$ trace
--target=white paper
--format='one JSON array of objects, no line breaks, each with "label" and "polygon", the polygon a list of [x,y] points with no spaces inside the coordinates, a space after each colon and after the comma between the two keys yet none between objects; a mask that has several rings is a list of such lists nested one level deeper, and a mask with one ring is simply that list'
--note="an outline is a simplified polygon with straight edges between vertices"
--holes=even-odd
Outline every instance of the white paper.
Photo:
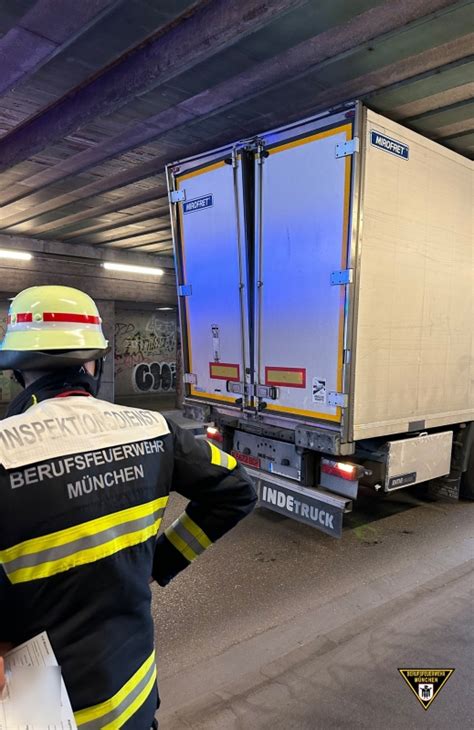
[{"label": "white paper", "polygon": [[[15,677],[15,671],[24,667],[57,667],[58,664],[46,632],[44,632],[12,650],[4,657],[7,676]],[[61,677],[61,720],[60,724],[45,726],[35,724],[19,725],[12,724],[12,718],[14,714],[15,704],[18,700],[12,692],[13,683],[7,685],[5,698],[0,703],[0,730],[77,730],[77,727],[64,681]]]}]

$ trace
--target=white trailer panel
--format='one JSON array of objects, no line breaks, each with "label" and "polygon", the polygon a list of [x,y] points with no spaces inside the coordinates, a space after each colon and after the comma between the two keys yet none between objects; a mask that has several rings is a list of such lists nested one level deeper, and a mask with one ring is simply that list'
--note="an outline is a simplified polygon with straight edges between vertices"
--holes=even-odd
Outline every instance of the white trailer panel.
[{"label": "white trailer panel", "polygon": [[[352,439],[358,439],[416,430],[474,419],[474,320],[473,163],[414,132],[368,110],[363,143],[363,164],[361,197],[362,219],[359,242],[358,303],[355,333],[355,364],[353,386]],[[373,143],[372,131],[408,148],[408,159]]]},{"label": "white trailer panel", "polygon": [[331,394],[342,393],[343,342],[345,287],[331,284],[331,274],[346,269],[351,173],[351,157],[336,157],[336,148],[352,138],[352,124],[345,120],[335,126],[301,136],[292,131],[292,137],[275,145],[266,146],[267,155],[258,167],[256,200],[262,197],[261,222],[257,216],[257,237],[261,227],[261,244],[256,250],[260,300],[257,333],[259,340],[257,370],[260,384],[277,386],[279,398],[267,404],[266,411],[340,422],[342,409],[331,402]]},{"label": "white trailer panel", "polygon": [[245,327],[241,296],[242,292],[241,282],[245,275],[242,267],[241,232],[242,205],[241,182],[232,165],[220,160],[177,176],[177,188],[183,197],[179,207],[179,221],[183,278],[182,288],[185,303],[187,335],[187,366],[191,395],[233,405],[238,397],[227,392],[227,382],[239,382],[243,380],[247,356],[243,334]]}]

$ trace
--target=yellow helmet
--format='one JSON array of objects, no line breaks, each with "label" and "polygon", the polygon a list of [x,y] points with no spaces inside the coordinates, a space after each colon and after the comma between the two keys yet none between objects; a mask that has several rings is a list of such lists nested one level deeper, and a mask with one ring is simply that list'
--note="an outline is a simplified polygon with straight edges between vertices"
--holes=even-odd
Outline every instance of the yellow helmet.
[{"label": "yellow helmet", "polygon": [[0,369],[29,370],[46,370],[59,367],[65,367],[99,359],[107,353],[108,343],[104,336],[101,325],[102,321],[95,303],[88,295],[77,289],[61,286],[39,286],[25,289],[12,300],[8,315],[5,337],[0,345]]}]

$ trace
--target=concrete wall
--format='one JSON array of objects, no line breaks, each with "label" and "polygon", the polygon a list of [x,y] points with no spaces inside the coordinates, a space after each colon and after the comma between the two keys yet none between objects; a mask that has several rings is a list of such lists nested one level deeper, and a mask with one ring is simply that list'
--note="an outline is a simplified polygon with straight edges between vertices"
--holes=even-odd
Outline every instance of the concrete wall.
[{"label": "concrete wall", "polygon": [[96,301],[103,322],[102,324],[105,336],[109,343],[110,353],[106,356],[100,390],[98,396],[101,399],[114,402],[115,391],[114,386],[115,373],[114,360],[115,326],[115,306],[114,302],[108,301]]},{"label": "concrete wall", "polygon": [[[8,299],[27,287],[37,285],[57,284],[75,287],[86,292],[95,299],[102,317],[104,329],[111,351],[106,360],[99,398],[112,401],[121,396],[145,396],[139,400],[145,404],[152,401],[151,396],[156,396],[162,401],[165,396],[174,404],[176,374],[176,310],[157,312],[157,306],[172,306],[177,302],[173,258],[128,252],[102,247],[79,244],[67,244],[56,241],[44,241],[17,236],[0,236],[0,248],[32,252],[31,261],[0,260],[0,341],[5,331]],[[160,267],[166,272],[162,277],[105,270],[101,264],[105,261]],[[18,390],[9,373],[0,372],[0,404],[8,403]],[[116,321],[116,309],[121,313]],[[117,372],[117,389],[114,383]],[[115,342],[116,331],[118,348]]]},{"label": "concrete wall", "polygon": [[[0,371],[0,404],[4,404],[10,402],[21,389],[14,381],[10,371]],[[0,341],[2,340],[6,329],[8,305],[8,301],[0,301]]]},{"label": "concrete wall", "polygon": [[136,395],[153,396],[174,393],[176,389],[176,311],[145,311],[117,308],[115,316],[115,377],[116,397]]},{"label": "concrete wall", "polygon": [[[143,404],[155,402],[150,400],[151,396],[170,396],[176,393],[177,349],[177,324],[175,311],[156,311],[148,305],[148,309],[128,309],[106,300],[96,300],[103,322],[104,333],[109,343],[110,352],[105,361],[103,377],[99,395],[101,399],[112,401],[130,396],[143,396]],[[6,405],[20,390],[8,371],[0,371],[0,404]],[[6,327],[8,304],[7,296],[0,293],[0,341],[2,340]]]}]

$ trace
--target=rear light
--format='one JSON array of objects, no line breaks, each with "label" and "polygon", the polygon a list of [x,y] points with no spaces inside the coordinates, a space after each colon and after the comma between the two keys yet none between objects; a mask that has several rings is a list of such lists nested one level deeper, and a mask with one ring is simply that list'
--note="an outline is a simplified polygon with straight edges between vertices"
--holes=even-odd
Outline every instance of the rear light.
[{"label": "rear light", "polygon": [[364,469],[358,465],[355,465],[332,461],[324,459],[321,462],[321,470],[323,473],[332,475],[346,480],[353,481],[358,479],[364,471]]},{"label": "rear light", "polygon": [[217,428],[213,427],[208,427],[207,430],[207,439],[215,441],[219,443],[223,443],[223,437],[219,430]]}]

